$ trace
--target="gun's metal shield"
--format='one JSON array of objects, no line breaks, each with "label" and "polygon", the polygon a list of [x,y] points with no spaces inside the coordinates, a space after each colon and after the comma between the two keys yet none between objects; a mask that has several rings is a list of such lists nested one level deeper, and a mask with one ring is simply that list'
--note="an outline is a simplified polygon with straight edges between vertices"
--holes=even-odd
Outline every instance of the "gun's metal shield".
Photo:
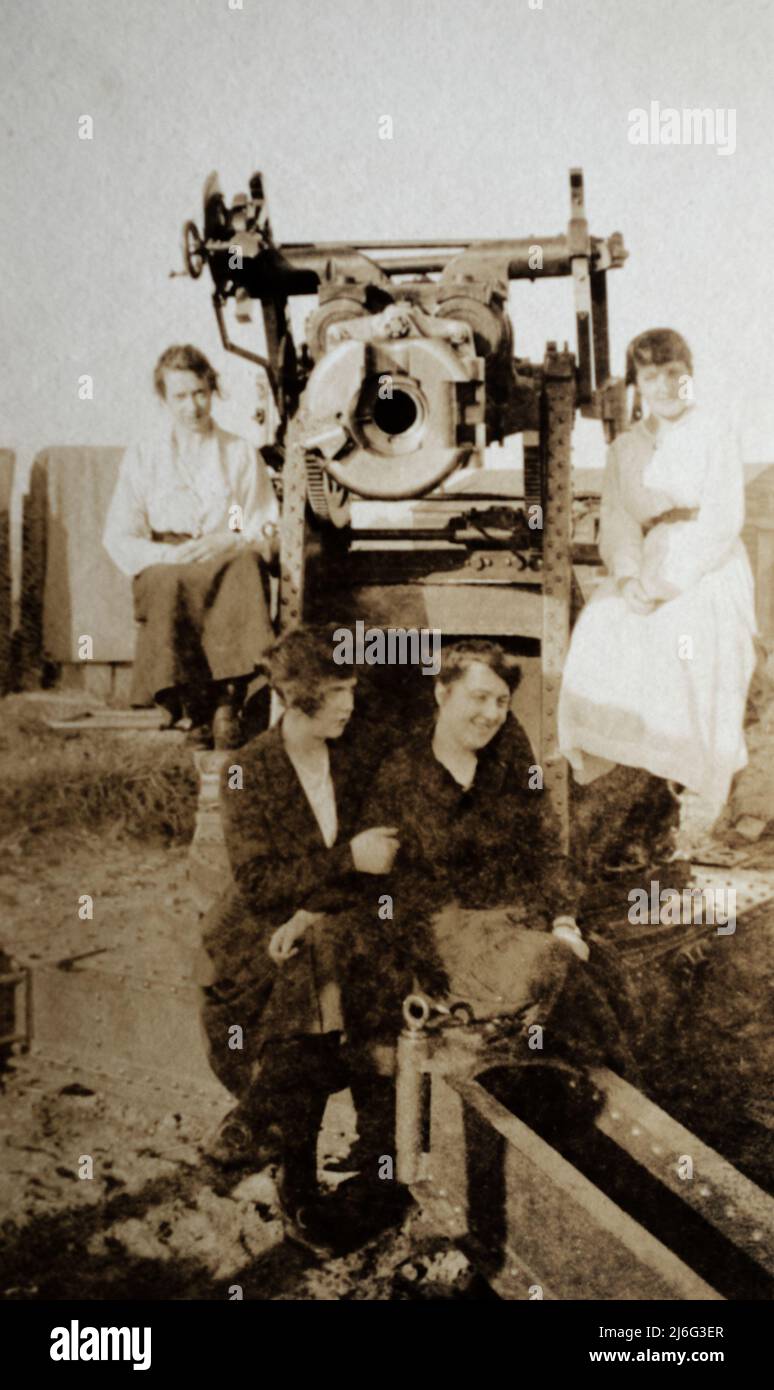
[{"label": "gun's metal shield", "polygon": [[353,495],[384,500],[395,500],[424,494],[478,452],[481,459],[484,441],[484,361],[475,355],[470,326],[458,321],[433,319],[417,310],[396,305],[377,318],[334,325],[328,336],[328,349],[312,372],[305,393],[305,447],[321,451],[326,471]]}]

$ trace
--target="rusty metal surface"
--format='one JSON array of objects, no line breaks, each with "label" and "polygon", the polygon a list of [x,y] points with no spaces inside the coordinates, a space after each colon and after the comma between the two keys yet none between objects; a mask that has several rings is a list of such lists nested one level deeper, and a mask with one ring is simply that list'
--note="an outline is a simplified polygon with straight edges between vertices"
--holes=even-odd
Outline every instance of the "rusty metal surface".
[{"label": "rusty metal surface", "polygon": [[575,404],[574,364],[571,355],[553,353],[549,350],[545,366],[545,387],[546,508],[544,517],[541,658],[542,677],[540,762],[543,768],[544,782],[559,820],[564,848],[569,842],[568,765],[558,751],[557,709],[563,669],[570,637],[572,492],[571,471],[571,441]]},{"label": "rusty metal surface", "polygon": [[283,477],[283,492],[280,567],[280,628],[291,627],[303,621],[304,605],[307,476],[305,452],[300,442],[299,433],[304,424],[300,411],[289,426]]}]

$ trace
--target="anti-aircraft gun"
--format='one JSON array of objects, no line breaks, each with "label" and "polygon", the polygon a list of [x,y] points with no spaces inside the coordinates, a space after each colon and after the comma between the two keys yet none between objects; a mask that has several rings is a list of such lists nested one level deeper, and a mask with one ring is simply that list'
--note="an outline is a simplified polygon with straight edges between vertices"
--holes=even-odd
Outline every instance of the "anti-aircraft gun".
[{"label": "anti-aircraft gun", "polygon": [[[621,236],[591,237],[585,215],[582,173],[570,174],[570,218],[566,234],[509,240],[442,242],[277,243],[272,235],[260,173],[228,209],[214,175],[205,185],[203,233],[190,221],[184,228],[184,264],[195,279],[208,264],[214,283],[213,302],[224,348],[264,367],[277,405],[283,493],[280,599],[283,625],[313,617],[347,624],[354,616],[378,627],[435,627],[445,634],[530,639],[541,648],[541,765],[567,832],[566,764],[556,756],[556,703],[570,624],[574,561],[592,558],[572,543],[571,437],[575,412],[601,420],[608,440],[625,424],[625,388],[609,371],[606,276],[626,259]],[[423,1209],[424,1228],[460,1245],[502,1298],[703,1299],[770,1296],[771,1203],[762,1191],[626,1081],[601,1067],[583,1080],[568,1065],[525,1049],[520,1018],[477,1023],[460,1010],[417,994],[406,1000],[397,1069],[396,1178],[409,1186]],[[577,334],[575,354],[550,342],[540,365],[515,356],[508,282],[558,276],[573,279]],[[656,960],[694,951],[693,929],[628,927],[627,952],[651,984]],[[266,342],[265,356],[231,340],[224,313],[232,297],[240,320],[260,301]],[[524,479],[485,466],[485,447],[519,433],[523,436]],[[300,350],[294,343],[288,304],[294,295],[316,297]],[[676,1156],[693,1154],[700,1182],[685,1183]]]},{"label": "anti-aircraft gun", "polygon": [[[570,219],[565,234],[514,239],[432,242],[276,243],[272,231],[260,172],[228,208],[214,173],[205,183],[203,233],[190,221],[183,230],[184,265],[194,279],[208,266],[214,283],[213,303],[224,348],[265,368],[279,415],[278,443],[284,456],[280,599],[280,621],[363,619],[377,627],[430,627],[451,635],[529,638],[541,644],[541,765],[557,809],[567,826],[566,770],[556,753],[556,701],[569,633],[572,578],[570,443],[575,411],[601,420],[608,440],[621,428],[625,411],[625,385],[610,376],[606,275],[626,258],[621,234],[594,238],[586,221],[582,171],[570,173]],[[508,282],[560,276],[572,278],[578,339],[575,353],[549,342],[541,365],[515,356]],[[513,475],[485,469],[485,446],[522,433],[525,463],[521,496],[502,482]],[[249,317],[251,301],[261,301],[266,355],[231,341],[224,309],[233,296],[240,319]],[[288,301],[294,296],[317,296],[300,351],[294,343]],[[371,502],[365,524],[357,514],[361,501]]]}]

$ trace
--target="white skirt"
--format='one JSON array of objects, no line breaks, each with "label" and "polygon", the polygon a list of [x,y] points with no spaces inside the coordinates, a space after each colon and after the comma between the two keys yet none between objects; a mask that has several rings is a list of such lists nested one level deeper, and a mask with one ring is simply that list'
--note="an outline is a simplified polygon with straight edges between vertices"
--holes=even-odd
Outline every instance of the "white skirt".
[{"label": "white skirt", "polygon": [[754,585],[746,550],[740,540],[726,562],[676,598],[663,603],[647,616],[631,612],[612,578],[603,581],[576,622],[565,667],[558,711],[559,746],[580,783],[591,781],[613,763],[636,767],[678,782],[719,805],[727,799],[733,775],[748,762],[743,727],[747,692],[755,664]]}]

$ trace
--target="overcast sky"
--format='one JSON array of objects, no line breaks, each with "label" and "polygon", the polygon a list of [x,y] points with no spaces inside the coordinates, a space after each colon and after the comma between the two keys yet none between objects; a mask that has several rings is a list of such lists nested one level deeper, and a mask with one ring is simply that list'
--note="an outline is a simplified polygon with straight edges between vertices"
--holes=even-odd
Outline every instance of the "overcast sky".
[{"label": "overcast sky", "polygon": [[[154,419],[149,375],[158,353],[171,342],[193,340],[221,361],[206,282],[167,278],[180,265],[179,234],[183,219],[200,216],[201,185],[209,169],[218,169],[228,195],[244,187],[253,168],[263,169],[277,239],[501,237],[562,232],[567,222],[569,166],[583,166],[592,232],[623,231],[631,258],[609,283],[614,359],[620,369],[627,339],[650,325],[674,325],[694,346],[698,396],[740,411],[747,460],[774,459],[774,152],[773,3],[761,0],[543,0],[542,10],[515,0],[245,0],[240,11],[224,0],[2,0],[2,282],[0,444],[27,449],[62,443],[126,443]],[[736,150],[726,156],[707,146],[631,145],[629,112],[654,102],[677,108],[705,107],[736,112]],[[567,280],[516,288],[517,352],[541,359],[545,339],[573,336],[572,293]],[[252,406],[252,368],[233,361],[226,373],[232,417]],[[578,461],[602,462],[601,431],[594,423],[583,429]],[[94,376],[94,400],[78,400],[78,377]],[[93,117],[94,139],[78,140],[78,118]],[[393,119],[393,140],[379,139],[379,117]]]}]

